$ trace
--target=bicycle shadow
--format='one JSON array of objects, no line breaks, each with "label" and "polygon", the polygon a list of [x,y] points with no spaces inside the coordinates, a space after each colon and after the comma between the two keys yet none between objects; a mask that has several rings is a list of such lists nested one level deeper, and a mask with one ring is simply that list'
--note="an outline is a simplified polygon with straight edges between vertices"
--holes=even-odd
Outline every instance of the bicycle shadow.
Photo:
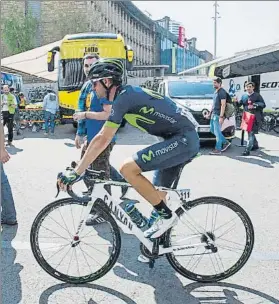
[{"label": "bicycle shadow", "polygon": [[266,301],[271,304],[279,304],[279,300],[271,296],[260,291],[239,285],[227,283],[209,283],[205,284],[201,283],[192,283],[184,287],[187,293],[192,295],[198,302],[195,303],[215,303],[232,304],[267,303]]},{"label": "bicycle shadow", "polygon": [[1,292],[2,304],[16,304],[21,303],[22,299],[22,286],[20,276],[19,274],[23,267],[20,263],[15,263],[15,259],[17,254],[16,250],[13,248],[11,242],[15,237],[17,233],[17,226],[10,227],[3,225],[1,244],[2,248],[1,257],[1,275],[2,273],[1,282]]},{"label": "bicycle shadow", "polygon": [[163,257],[157,260],[153,269],[149,269],[149,265],[145,263],[141,263],[137,261],[137,257],[140,253],[139,245],[139,241],[133,236],[121,233],[122,243],[122,249],[117,263],[113,270],[114,274],[122,279],[148,285],[154,288],[154,303],[167,304],[167,303],[184,304],[186,303],[191,304],[198,304],[195,298],[189,294],[185,293],[182,283],[177,276],[175,271],[167,261],[165,257]]},{"label": "bicycle shadow", "polygon": [[[80,295],[84,300],[83,304],[89,304],[102,303],[104,298],[105,298],[104,294],[108,294],[117,298],[117,303],[136,304],[131,298],[118,291],[104,286],[93,284],[85,283],[87,284],[75,284],[61,283],[50,287],[43,292],[40,296],[39,300],[39,304],[62,303],[70,303],[67,301],[71,299],[71,291],[76,295]],[[93,293],[88,301],[85,295],[84,289],[92,289]],[[54,302],[50,301],[54,293],[62,291],[64,292],[61,295],[57,294],[55,296]],[[100,300],[96,302],[96,296]],[[61,300],[58,299],[61,298]],[[118,301],[121,300],[121,302]],[[74,302],[69,302],[72,303]]]}]

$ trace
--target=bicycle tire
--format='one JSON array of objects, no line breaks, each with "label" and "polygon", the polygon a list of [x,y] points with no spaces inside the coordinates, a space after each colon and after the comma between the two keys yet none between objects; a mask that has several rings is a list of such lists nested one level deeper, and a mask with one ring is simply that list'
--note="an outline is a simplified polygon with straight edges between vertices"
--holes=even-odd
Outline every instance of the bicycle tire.
[{"label": "bicycle tire", "polygon": [[272,114],[265,114],[260,128],[265,132],[270,132],[273,128],[272,124],[274,119],[274,118]]},{"label": "bicycle tire", "polygon": [[279,114],[278,116],[273,114],[270,115],[273,117],[274,121],[274,125],[272,129],[274,132],[279,133]]},{"label": "bicycle tire", "polygon": [[91,282],[96,280],[102,277],[111,270],[117,261],[120,253],[121,247],[121,237],[119,228],[116,222],[112,216],[102,205],[96,202],[97,206],[96,209],[101,216],[103,218],[109,223],[112,229],[113,241],[112,243],[113,249],[111,252],[111,256],[104,266],[97,271],[89,275],[81,277],[77,277],[69,276],[59,272],[46,262],[44,258],[38,245],[38,235],[40,226],[46,216],[53,210],[59,208],[59,206],[70,204],[85,204],[75,200],[71,198],[65,198],[63,199],[57,200],[49,204],[40,211],[33,222],[31,229],[30,236],[30,240],[32,252],[36,260],[43,270],[53,277],[61,281],[72,284],[81,284]]},{"label": "bicycle tire", "polygon": [[[246,232],[246,244],[243,252],[239,260],[232,266],[224,272],[216,275],[202,275],[194,273],[190,271],[183,267],[175,257],[173,253],[166,254],[167,259],[170,264],[178,273],[187,278],[194,281],[206,283],[217,282],[228,278],[235,274],[245,265],[249,258],[252,252],[254,245],[254,230],[253,225],[248,215],[244,209],[234,202],[228,199],[221,197],[210,197],[202,197],[184,204],[187,210],[203,204],[216,203],[223,205],[229,208],[238,214],[242,221],[244,225]],[[172,229],[169,229],[165,235],[165,247],[171,247],[171,240],[170,238]],[[185,211],[181,208],[177,210],[177,215],[180,217]]]}]

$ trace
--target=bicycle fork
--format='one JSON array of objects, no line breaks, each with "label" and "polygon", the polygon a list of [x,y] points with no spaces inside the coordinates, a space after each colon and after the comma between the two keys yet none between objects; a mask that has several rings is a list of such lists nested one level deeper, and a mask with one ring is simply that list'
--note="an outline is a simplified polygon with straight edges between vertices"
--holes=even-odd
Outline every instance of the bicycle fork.
[{"label": "bicycle fork", "polygon": [[86,220],[92,209],[94,202],[91,197],[91,199],[87,204],[85,213],[86,217],[85,215],[81,220],[79,224],[76,232],[73,238],[71,245],[71,247],[76,247],[80,242],[80,234],[83,230],[86,224]]}]

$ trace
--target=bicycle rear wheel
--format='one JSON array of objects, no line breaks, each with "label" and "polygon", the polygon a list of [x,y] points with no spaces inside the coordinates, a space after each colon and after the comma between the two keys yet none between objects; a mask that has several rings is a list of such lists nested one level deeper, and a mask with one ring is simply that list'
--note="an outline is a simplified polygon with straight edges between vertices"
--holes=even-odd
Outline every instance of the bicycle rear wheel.
[{"label": "bicycle rear wheel", "polygon": [[31,247],[34,257],[42,268],[53,277],[64,282],[76,284],[91,282],[102,277],[113,267],[117,260],[120,252],[121,244],[120,232],[116,222],[110,214],[99,204],[90,211],[100,218],[105,219],[101,223],[97,222],[93,225],[84,227],[77,239],[76,232],[82,220],[87,220],[86,209],[86,203],[82,203],[69,198],[58,200],[48,205],[39,212],[32,225],[30,236]]},{"label": "bicycle rear wheel", "polygon": [[276,115],[272,114],[272,115],[274,119],[274,125],[273,130],[277,133],[279,133],[279,115]]},{"label": "bicycle rear wheel", "polygon": [[[226,279],[239,271],[245,264],[249,258],[252,252],[254,244],[254,229],[251,221],[245,210],[232,201],[221,197],[203,197],[184,204],[187,211],[186,213],[181,207],[177,212],[179,219],[179,223],[167,232],[165,238],[165,246],[168,247],[186,244],[190,247],[186,250],[173,252],[166,255],[169,262],[174,269],[183,276],[194,281],[205,282],[215,282]],[[185,232],[185,225],[191,232],[187,234],[187,238],[182,238],[177,235],[181,232]],[[240,236],[241,231],[244,236],[242,244],[235,240],[239,236]],[[218,209],[223,209],[221,216],[217,217]],[[214,246],[208,243],[208,237],[214,241]],[[232,256],[237,253],[241,256],[236,259]],[[205,224],[200,220],[205,217]],[[232,215],[233,219],[229,220],[229,215]],[[203,213],[201,207],[206,207]],[[183,228],[178,227],[182,222]],[[213,218],[209,219],[212,212]],[[239,218],[239,224],[235,222]],[[211,272],[210,266],[214,266]],[[201,244],[201,246],[194,246],[197,244]],[[232,231],[233,227],[237,229]],[[222,253],[223,259],[220,258]]]}]

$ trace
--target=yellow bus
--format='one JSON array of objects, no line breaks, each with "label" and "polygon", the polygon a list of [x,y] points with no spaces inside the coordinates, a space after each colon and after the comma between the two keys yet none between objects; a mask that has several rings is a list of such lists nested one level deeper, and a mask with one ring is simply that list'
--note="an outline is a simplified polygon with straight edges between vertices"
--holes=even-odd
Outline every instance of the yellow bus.
[{"label": "yellow bus", "polygon": [[[119,34],[107,33],[82,33],[67,35],[62,39],[60,46],[55,47],[49,51],[47,57],[48,71],[51,72],[55,70],[55,56],[58,51],[59,53],[58,68],[58,93],[61,119],[62,123],[72,122],[72,116],[77,107],[80,90],[85,80],[82,63],[82,58],[87,54],[97,54],[102,58],[115,58],[122,59],[127,71],[132,70],[134,55],[133,51],[129,46],[125,45],[123,37]],[[126,73],[124,81],[127,81],[127,73]]]}]

